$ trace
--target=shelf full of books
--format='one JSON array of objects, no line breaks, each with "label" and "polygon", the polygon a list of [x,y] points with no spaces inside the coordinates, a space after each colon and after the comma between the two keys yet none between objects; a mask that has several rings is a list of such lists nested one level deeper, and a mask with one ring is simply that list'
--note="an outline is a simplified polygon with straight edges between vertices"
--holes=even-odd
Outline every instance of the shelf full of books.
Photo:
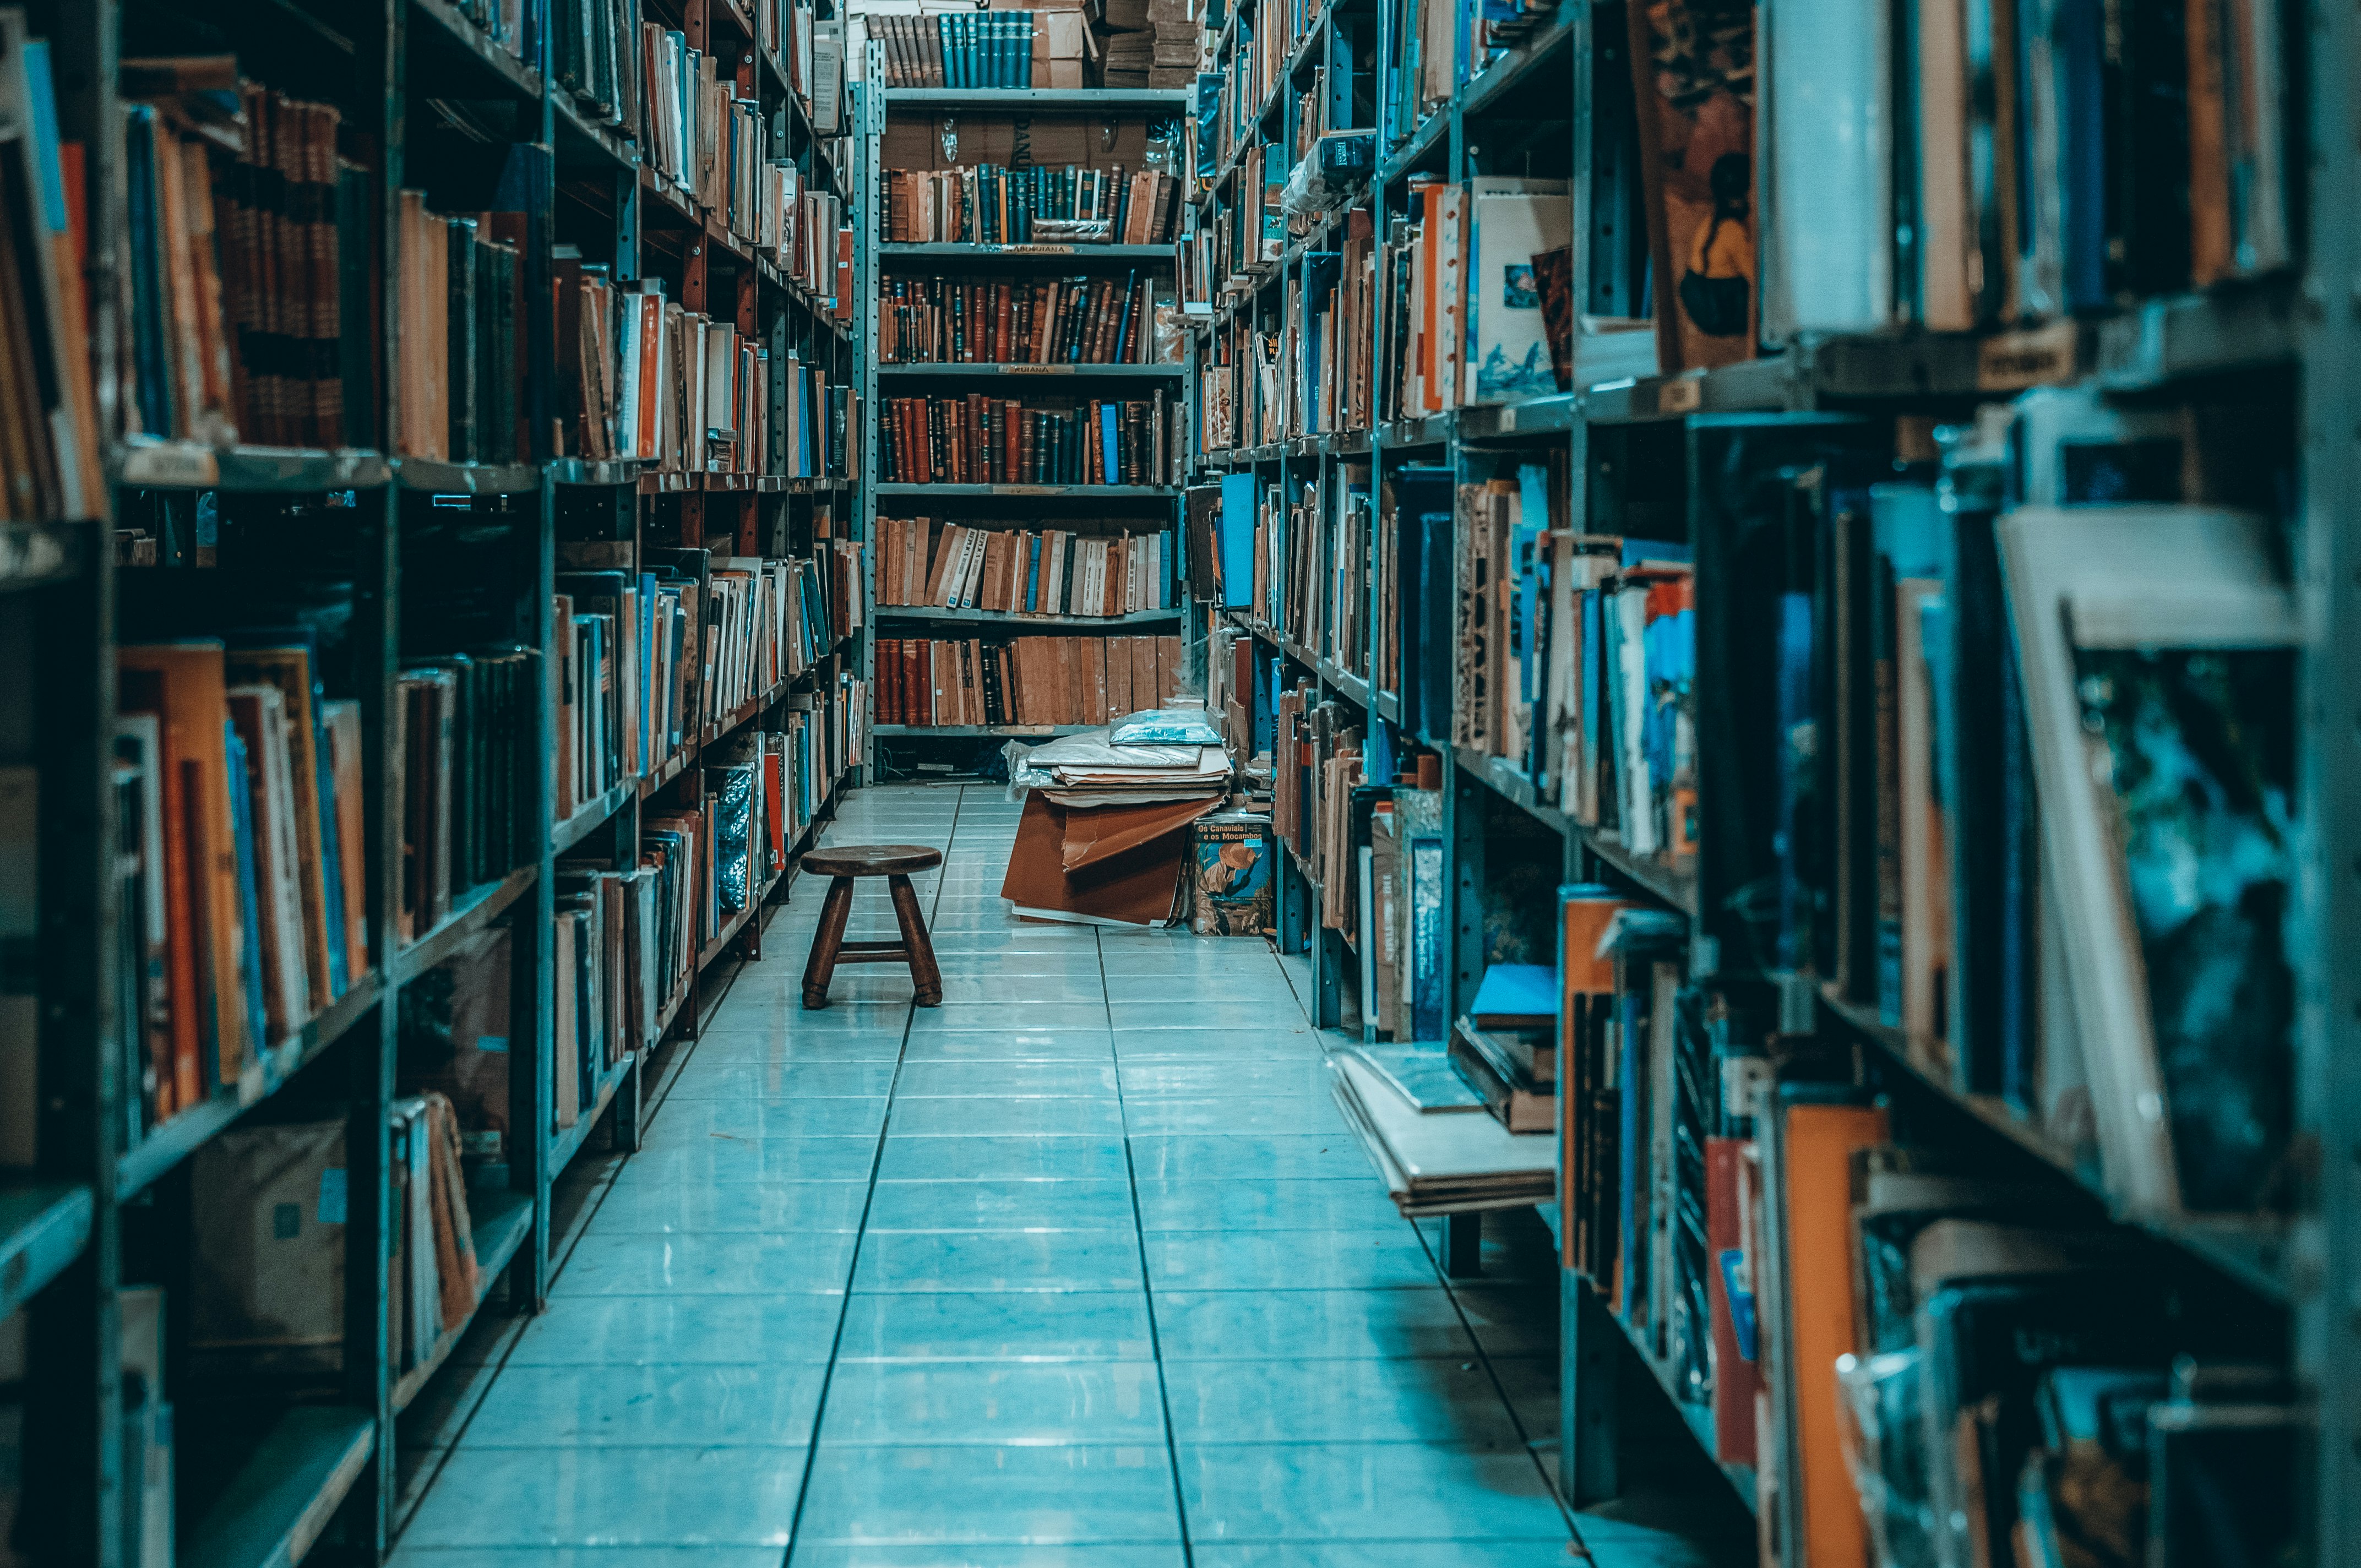
[{"label": "shelf full of books", "polygon": [[582,1150],[635,1147],[642,1072],[696,1030],[866,751],[868,547],[849,491],[866,446],[861,367],[839,314],[852,305],[840,18],[778,0],[688,0],[654,27],[603,4],[508,8],[390,0],[356,33],[230,9],[204,27],[108,1],[0,14],[0,143],[27,215],[0,243],[17,389],[0,445],[0,1376],[17,1390],[0,1464],[0,1503],[27,1562],[95,1565],[380,1560],[423,1479],[401,1455],[447,1447],[452,1350],[484,1313],[536,1310],[550,1285],[555,1186]]},{"label": "shelf full of books", "polygon": [[[881,759],[948,740],[1096,723],[1179,688],[1181,547],[1176,515],[1186,420],[1184,330],[1174,293],[1171,240],[1185,214],[1178,95],[1114,103],[1036,104],[1017,89],[983,88],[946,128],[925,102],[860,84],[874,200],[862,305],[877,350],[866,490],[874,552],[870,635]],[[961,18],[884,16],[871,23],[941,22],[954,42]],[[893,57],[872,51],[889,83],[904,80]]]},{"label": "shelf full of books", "polygon": [[[1281,946],[1309,952],[1320,1013],[1403,1073],[1461,1057],[1448,1081],[1516,1124],[1548,1126],[1568,1304],[1563,1477],[1576,1517],[1678,1497],[1686,1548],[1779,1562],[2067,1562],[2102,1530],[2126,1561],[2213,1551],[2189,1499],[2237,1473],[2236,1552],[2351,1556],[2361,1379],[2322,1269],[2361,1255],[2361,1183],[2311,1178],[2310,1148],[2361,1104],[2338,938],[2357,894],[2318,871],[2354,849],[2345,749],[2290,692],[2351,688],[2322,642],[2352,554],[2337,499],[2361,454],[2297,409],[2351,410],[2349,320],[2315,343],[2293,328],[2303,292],[2342,276],[2361,223],[2342,178],[2290,156],[2352,129],[2280,12],[2167,5],[2103,33],[2076,17],[1901,5],[1457,7],[1402,0],[1363,16],[1262,3],[1207,13],[1178,284],[1192,352],[1182,584],[1210,707],[1240,753],[1272,770]],[[1375,1147],[1442,1113],[1371,1065],[1352,1092],[1397,1096],[1357,1123]],[[1521,1020],[1466,1018],[1492,974],[1534,966],[1549,994]],[[1396,1184],[1411,1212],[1489,1202],[1474,1181],[1455,1195]],[[1594,1557],[1653,1551],[1599,1531]]]}]

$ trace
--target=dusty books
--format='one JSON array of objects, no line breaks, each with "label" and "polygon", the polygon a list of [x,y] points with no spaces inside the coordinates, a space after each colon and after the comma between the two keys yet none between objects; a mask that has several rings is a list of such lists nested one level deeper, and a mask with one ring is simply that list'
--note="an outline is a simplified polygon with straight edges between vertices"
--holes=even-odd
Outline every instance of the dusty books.
[{"label": "dusty books", "polygon": [[928,519],[879,519],[876,600],[881,607],[907,606],[978,609],[1018,615],[1107,618],[1174,608],[1172,536],[1170,532],[1106,534],[1058,529],[1010,529],[946,523],[938,530]]},{"label": "dusty books", "polygon": [[910,726],[1069,726],[1103,724],[1165,700],[1180,691],[1183,658],[1178,637],[1126,636],[1041,636],[986,641],[880,638],[876,642],[875,677],[880,723]]},{"label": "dusty books", "polygon": [[1554,1147],[1550,1138],[1520,1138],[1488,1116],[1423,1115],[1351,1051],[1328,1057],[1334,1095],[1403,1214],[1412,1216],[1515,1207],[1549,1201],[1554,1190]]},{"label": "dusty books", "polygon": [[1023,244],[1043,242],[1162,245],[1172,238],[1180,181],[1163,171],[1111,167],[1029,165],[1019,169],[989,164],[938,170],[887,169],[883,173],[884,237],[887,243]]},{"label": "dusty books", "polygon": [[1155,361],[1154,311],[1162,285],[1136,269],[1120,278],[1081,276],[1039,279],[895,278],[884,281],[879,304],[878,356],[883,363],[1145,364]]}]

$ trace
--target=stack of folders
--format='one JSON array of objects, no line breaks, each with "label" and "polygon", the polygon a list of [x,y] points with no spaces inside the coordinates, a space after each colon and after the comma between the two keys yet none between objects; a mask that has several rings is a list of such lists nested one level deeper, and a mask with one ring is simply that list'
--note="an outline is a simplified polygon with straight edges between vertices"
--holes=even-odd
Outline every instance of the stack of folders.
[{"label": "stack of folders", "polygon": [[1105,618],[1172,608],[1170,532],[1094,536],[1068,530],[1008,530],[945,523],[939,530],[928,519],[880,519],[877,596],[879,605],[963,608],[1025,615]]},{"label": "stack of folders", "polygon": [[464,1327],[474,1313],[482,1288],[467,1200],[457,1118],[450,1102],[437,1092],[394,1101],[388,1108],[391,1182],[390,1284],[388,1291],[389,1361],[397,1371],[408,1371],[434,1360],[445,1336]]},{"label": "stack of folders", "polygon": [[[324,701],[316,682],[316,648],[308,631],[267,628],[213,639],[121,647],[115,775],[125,909],[126,1004],[137,1025],[124,1031],[126,1080],[139,1087],[126,1133],[134,1142],[172,1116],[221,1092],[269,1085],[281,1068],[270,1050],[368,971],[360,798],[360,705]],[[34,791],[29,769],[0,774],[0,795],[29,834]]]}]

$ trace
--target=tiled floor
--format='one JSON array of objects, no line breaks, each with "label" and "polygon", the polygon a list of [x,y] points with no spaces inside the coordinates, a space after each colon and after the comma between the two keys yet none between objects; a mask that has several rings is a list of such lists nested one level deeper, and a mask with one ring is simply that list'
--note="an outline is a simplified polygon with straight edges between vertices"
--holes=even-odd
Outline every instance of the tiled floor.
[{"label": "tiled floor", "polygon": [[[840,970],[829,1010],[803,1013],[797,989],[820,889],[797,890],[650,1122],[644,1150],[621,1163],[557,1277],[547,1313],[506,1335],[485,1391],[400,1541],[401,1568],[1511,1568],[1570,1563],[1567,1524],[1546,1477],[1555,1419],[1554,1291],[1548,1265],[1496,1246],[1482,1284],[1452,1289],[1436,1272],[1433,1236],[1399,1219],[1328,1097],[1320,1050],[1283,962],[1260,943],[1017,924],[996,897],[1018,810],[987,787],[872,789],[851,797],[829,839],[944,845],[944,869],[921,880],[947,987],[940,1009],[915,1009],[898,966]],[[853,935],[891,935],[884,895],[863,888]]]}]

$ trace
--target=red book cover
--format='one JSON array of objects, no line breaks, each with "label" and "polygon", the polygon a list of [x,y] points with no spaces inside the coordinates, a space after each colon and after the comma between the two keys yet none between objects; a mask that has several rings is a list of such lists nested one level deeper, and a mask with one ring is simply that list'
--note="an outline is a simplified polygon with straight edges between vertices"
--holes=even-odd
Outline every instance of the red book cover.
[{"label": "red book cover", "polygon": [[1708,1138],[1705,1146],[1708,1216],[1708,1280],[1715,1376],[1712,1400],[1717,1459],[1725,1464],[1753,1465],[1756,1462],[1755,1408],[1763,1387],[1750,1255],[1741,1172],[1746,1145],[1741,1139]]}]

